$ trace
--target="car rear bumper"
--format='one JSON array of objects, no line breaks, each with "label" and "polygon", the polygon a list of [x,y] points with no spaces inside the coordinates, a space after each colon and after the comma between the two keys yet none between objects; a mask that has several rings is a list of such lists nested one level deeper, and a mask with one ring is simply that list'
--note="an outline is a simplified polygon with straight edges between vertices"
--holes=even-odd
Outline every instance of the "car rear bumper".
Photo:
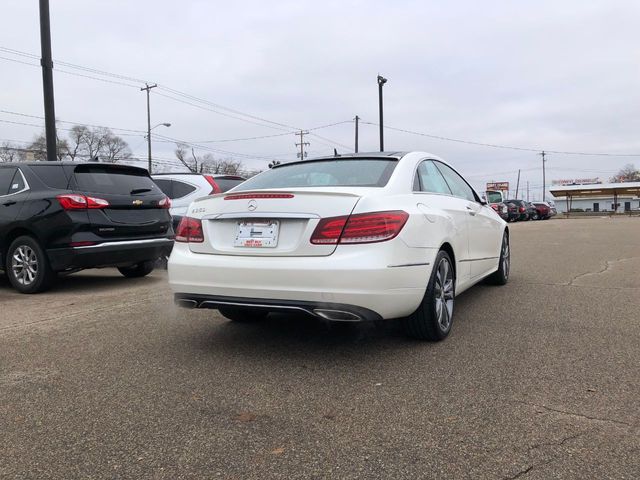
[{"label": "car rear bumper", "polygon": [[174,240],[167,238],[148,239],[107,242],[94,245],[49,249],[47,253],[53,271],[60,271],[78,268],[90,268],[127,265],[149,260],[153,260],[170,253]]},{"label": "car rear bumper", "polygon": [[264,310],[286,310],[291,307],[324,316],[313,311],[319,309],[353,312],[362,319],[395,318],[411,314],[419,305],[424,295],[437,249],[410,248],[400,242],[394,242],[396,246],[380,244],[341,246],[330,256],[306,257],[266,257],[201,254],[191,252],[186,244],[176,242],[168,264],[169,282],[179,305],[195,307],[216,308],[220,301],[231,298],[236,303],[251,305],[260,304]]}]

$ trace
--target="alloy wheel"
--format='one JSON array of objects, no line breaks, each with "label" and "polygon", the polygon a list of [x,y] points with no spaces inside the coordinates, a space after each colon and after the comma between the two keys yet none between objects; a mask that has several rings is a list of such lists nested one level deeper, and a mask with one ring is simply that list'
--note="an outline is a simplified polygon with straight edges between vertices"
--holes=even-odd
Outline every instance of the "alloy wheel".
[{"label": "alloy wheel", "polygon": [[454,293],[453,274],[450,262],[447,258],[442,258],[437,267],[435,281],[435,312],[440,329],[444,332],[448,331],[451,325],[454,302]]},{"label": "alloy wheel", "polygon": [[35,252],[29,245],[19,245],[14,251],[11,260],[11,266],[12,272],[17,282],[22,285],[27,286],[31,285],[36,279],[38,272],[38,260]]},{"label": "alloy wheel", "polygon": [[505,234],[503,241],[501,256],[502,258],[502,268],[505,278],[508,278],[509,274],[510,264],[510,250],[508,238]]}]

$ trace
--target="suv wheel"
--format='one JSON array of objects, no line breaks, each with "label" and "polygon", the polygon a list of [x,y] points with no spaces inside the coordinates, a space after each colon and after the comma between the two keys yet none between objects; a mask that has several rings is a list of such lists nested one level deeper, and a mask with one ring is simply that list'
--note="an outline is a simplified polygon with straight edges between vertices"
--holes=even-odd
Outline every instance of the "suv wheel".
[{"label": "suv wheel", "polygon": [[415,312],[404,320],[405,330],[412,337],[423,340],[440,341],[447,337],[451,329],[453,318],[455,295],[455,277],[452,262],[447,252],[441,250],[436,257],[424,298],[421,304]]},{"label": "suv wheel", "polygon": [[154,270],[155,263],[154,259],[150,261],[146,261],[126,267],[118,267],[119,272],[124,276],[128,278],[134,278],[143,277],[149,274]]},{"label": "suv wheel", "polygon": [[52,271],[46,254],[35,239],[29,236],[21,236],[14,240],[8,248],[5,263],[5,271],[12,286],[17,290],[22,293],[28,294],[41,292],[48,289],[51,285],[56,274]]}]

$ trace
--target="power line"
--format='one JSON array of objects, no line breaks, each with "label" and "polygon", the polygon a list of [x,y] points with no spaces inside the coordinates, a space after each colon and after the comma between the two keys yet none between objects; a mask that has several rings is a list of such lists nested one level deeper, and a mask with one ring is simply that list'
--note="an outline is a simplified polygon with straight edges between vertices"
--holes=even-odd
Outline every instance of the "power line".
[{"label": "power line", "polygon": [[[453,142],[486,147],[534,152],[538,153],[542,150],[541,148],[523,147],[512,146],[479,142],[459,139],[424,133],[385,125],[383,128],[396,131],[421,136],[434,139]],[[640,157],[640,153],[604,153],[564,151],[544,149],[546,153],[550,153],[568,155],[597,156],[628,157]],[[361,123],[374,126],[380,126],[376,123],[363,121]]]}]

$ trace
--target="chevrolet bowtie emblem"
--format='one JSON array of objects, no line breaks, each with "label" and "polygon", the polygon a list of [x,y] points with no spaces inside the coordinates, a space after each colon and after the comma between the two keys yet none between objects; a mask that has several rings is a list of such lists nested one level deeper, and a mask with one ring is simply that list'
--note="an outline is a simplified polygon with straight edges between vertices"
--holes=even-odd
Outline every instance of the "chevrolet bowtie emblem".
[{"label": "chevrolet bowtie emblem", "polygon": [[134,206],[135,205],[138,206],[143,204],[143,201],[137,199],[132,202]]}]

